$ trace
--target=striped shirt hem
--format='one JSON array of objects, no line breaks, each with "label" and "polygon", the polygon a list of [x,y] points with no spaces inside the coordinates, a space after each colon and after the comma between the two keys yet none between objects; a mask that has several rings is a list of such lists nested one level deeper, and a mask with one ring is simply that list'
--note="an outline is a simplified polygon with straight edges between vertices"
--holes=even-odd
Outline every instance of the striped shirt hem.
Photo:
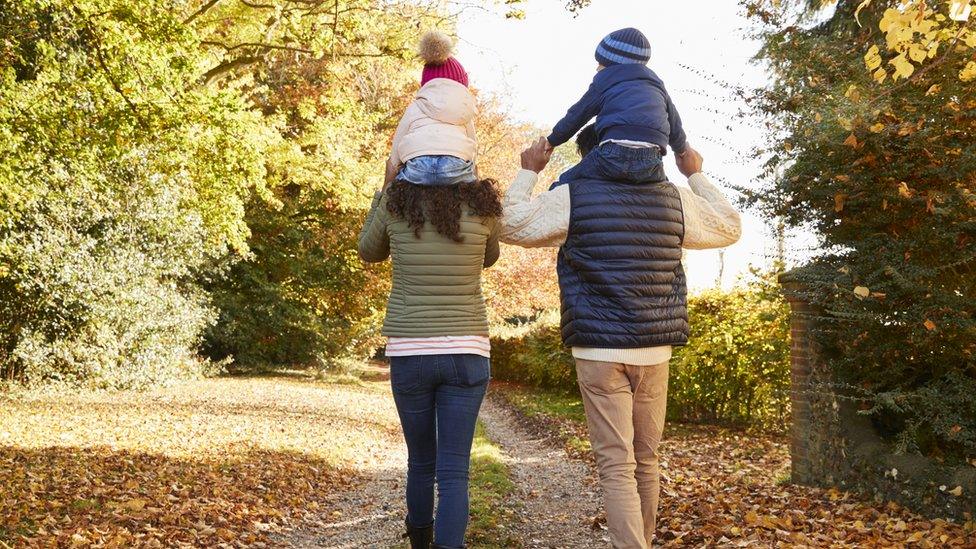
[{"label": "striped shirt hem", "polygon": [[472,354],[490,358],[490,341],[488,337],[482,336],[439,336],[441,337],[413,338],[389,337],[387,343],[385,354],[388,357],[395,357],[425,355],[465,354]]}]

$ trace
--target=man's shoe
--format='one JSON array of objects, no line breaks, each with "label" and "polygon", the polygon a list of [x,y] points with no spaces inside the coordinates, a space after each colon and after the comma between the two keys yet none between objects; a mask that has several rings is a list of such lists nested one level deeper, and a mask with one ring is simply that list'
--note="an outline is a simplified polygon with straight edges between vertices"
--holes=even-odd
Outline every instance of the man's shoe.
[{"label": "man's shoe", "polygon": [[405,519],[406,532],[404,537],[409,538],[411,549],[431,549],[433,538],[433,524],[423,527],[415,527],[410,525],[409,521]]}]

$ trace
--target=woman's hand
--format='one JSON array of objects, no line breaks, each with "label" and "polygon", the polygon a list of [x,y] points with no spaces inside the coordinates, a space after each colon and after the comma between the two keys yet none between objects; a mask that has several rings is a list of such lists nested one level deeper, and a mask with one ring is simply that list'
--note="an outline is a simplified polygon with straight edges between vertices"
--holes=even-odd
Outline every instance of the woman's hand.
[{"label": "woman's hand", "polygon": [[546,167],[551,159],[552,151],[545,137],[541,137],[521,153],[521,168],[536,173],[541,173]]},{"label": "woman's hand", "polygon": [[386,164],[386,171],[385,175],[384,182],[382,189],[384,192],[392,183],[396,177],[403,167],[403,164],[398,165],[393,165],[389,160]]},{"label": "woman's hand", "polygon": [[685,177],[689,177],[697,173],[701,173],[703,162],[703,158],[696,150],[688,146],[684,153],[676,155],[676,163],[679,170]]}]

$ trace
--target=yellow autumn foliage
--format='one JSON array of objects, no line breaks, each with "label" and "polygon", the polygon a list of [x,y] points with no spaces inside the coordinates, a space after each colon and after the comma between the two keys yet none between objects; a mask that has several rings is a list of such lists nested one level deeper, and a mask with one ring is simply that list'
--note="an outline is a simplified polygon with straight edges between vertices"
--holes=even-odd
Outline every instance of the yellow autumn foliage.
[{"label": "yellow autumn foliage", "polygon": [[[910,77],[921,67],[952,50],[966,52],[976,49],[976,29],[970,24],[972,15],[974,0],[903,0],[895,6],[886,8],[877,26],[884,35],[886,52],[882,53],[878,45],[872,45],[864,55],[865,64],[876,82],[883,83],[889,74],[883,65],[887,64],[894,81]],[[958,76],[963,81],[976,80],[976,63],[970,63]],[[857,7],[855,14],[861,24],[861,13],[875,4],[874,0],[863,0]],[[824,0],[823,6],[834,6],[838,0]]]}]

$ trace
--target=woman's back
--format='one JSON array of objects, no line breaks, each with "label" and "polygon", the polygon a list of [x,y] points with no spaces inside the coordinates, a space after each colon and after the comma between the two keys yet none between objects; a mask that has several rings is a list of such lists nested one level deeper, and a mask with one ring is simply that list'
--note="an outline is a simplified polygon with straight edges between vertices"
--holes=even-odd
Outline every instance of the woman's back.
[{"label": "woman's back", "polygon": [[[393,281],[382,334],[390,337],[488,336],[486,309],[481,288],[481,271],[495,263],[499,257],[498,234],[500,225],[497,215],[478,215],[494,212],[495,207],[478,192],[450,196],[451,189],[426,189],[399,182],[376,198],[359,241],[359,252],[365,261],[382,261],[391,255],[393,264]],[[469,184],[489,189],[490,182]]]}]

